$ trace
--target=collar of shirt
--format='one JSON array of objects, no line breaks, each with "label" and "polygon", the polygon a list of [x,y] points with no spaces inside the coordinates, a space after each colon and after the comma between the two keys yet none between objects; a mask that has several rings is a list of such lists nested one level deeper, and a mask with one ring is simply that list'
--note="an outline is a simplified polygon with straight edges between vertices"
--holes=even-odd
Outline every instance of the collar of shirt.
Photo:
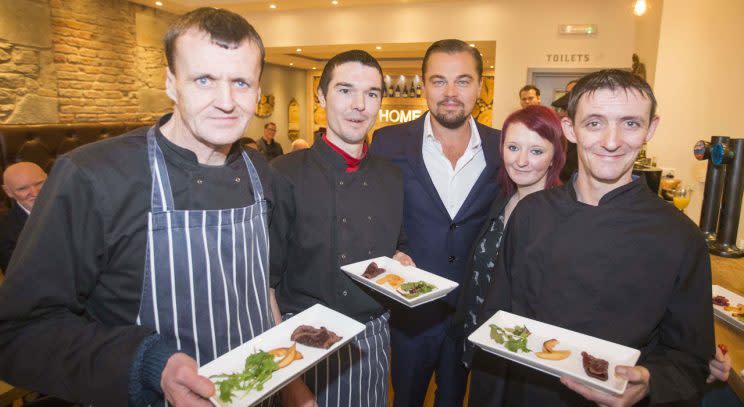
[{"label": "collar of shirt", "polygon": [[[164,136],[160,129],[172,116],[172,112],[161,117],[156,126],[156,139],[163,152],[165,158],[188,169],[197,169],[203,167],[221,167],[219,166],[210,166],[199,163],[195,153],[192,151],[174,144]],[[236,163],[241,157],[241,148],[239,142],[235,142],[231,147],[224,165],[231,165]]]},{"label": "collar of shirt", "polygon": [[30,215],[30,211],[27,209],[22,205],[16,201],[17,206],[21,209],[28,215]]},{"label": "collar of shirt", "polygon": [[[626,199],[636,199],[631,196],[637,193],[645,192],[645,190],[651,193],[651,189],[647,187],[647,184],[643,176],[632,175],[632,180],[628,183],[620,186],[606,193],[599,201],[597,206],[603,206],[615,203],[623,205]],[[576,179],[578,175],[578,170],[572,177],[569,182],[566,183],[565,187],[572,200],[581,205],[591,206],[578,201],[575,185]]]},{"label": "collar of shirt", "polygon": [[360,158],[356,158],[352,156],[334,144],[329,140],[324,133],[322,140],[344,159],[346,163],[346,172],[348,173],[357,171],[362,161],[366,156],[368,148],[366,141],[363,145],[363,149]]},{"label": "collar of shirt", "polygon": [[[478,132],[475,121],[472,116],[469,116],[470,134],[470,140],[462,156],[459,158],[454,170],[456,172],[471,160],[476,153],[482,149],[481,143],[481,139]],[[427,111],[424,121],[424,149],[432,149],[439,155],[446,158],[443,151],[440,141],[434,136],[431,121],[431,113]]]}]

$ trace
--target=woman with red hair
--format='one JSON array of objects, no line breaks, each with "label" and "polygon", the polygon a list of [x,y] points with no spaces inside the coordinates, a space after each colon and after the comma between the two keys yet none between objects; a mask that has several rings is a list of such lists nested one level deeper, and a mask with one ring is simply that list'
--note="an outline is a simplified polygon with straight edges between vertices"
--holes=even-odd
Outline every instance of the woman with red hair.
[{"label": "woman with red hair", "polygon": [[[565,162],[565,151],[566,143],[558,116],[552,109],[539,105],[532,105],[508,115],[503,125],[500,152],[503,162],[497,175],[503,192],[495,200],[471,251],[468,268],[470,272],[463,286],[459,299],[453,327],[456,335],[468,336],[477,327],[476,318],[492,280],[494,266],[505,227],[512,212],[520,200],[531,193],[561,185],[559,174]],[[473,345],[466,340],[464,362],[469,368],[473,352]]]}]

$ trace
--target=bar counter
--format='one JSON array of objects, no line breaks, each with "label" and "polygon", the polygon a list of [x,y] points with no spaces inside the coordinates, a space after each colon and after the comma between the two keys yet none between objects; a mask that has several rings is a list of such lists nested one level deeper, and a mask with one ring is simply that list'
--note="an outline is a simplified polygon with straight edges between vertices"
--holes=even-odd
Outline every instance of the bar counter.
[{"label": "bar counter", "polygon": [[[727,345],[732,362],[732,370],[728,382],[740,400],[744,403],[744,380],[740,374],[744,368],[744,332],[740,331],[728,324],[714,317],[714,324],[716,343],[720,344],[722,343]],[[712,283],[723,287],[740,295],[744,295],[744,259],[730,259],[711,255],[712,279]]]}]

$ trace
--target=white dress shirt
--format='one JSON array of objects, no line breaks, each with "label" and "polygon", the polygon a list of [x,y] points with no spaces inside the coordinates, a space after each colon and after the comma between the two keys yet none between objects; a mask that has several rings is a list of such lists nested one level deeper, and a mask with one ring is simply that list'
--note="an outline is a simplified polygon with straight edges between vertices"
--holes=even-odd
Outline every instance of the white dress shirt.
[{"label": "white dress shirt", "polygon": [[468,145],[463,154],[458,160],[454,168],[443,152],[442,145],[433,135],[430,113],[427,113],[424,122],[424,138],[422,148],[423,159],[427,170],[441,200],[448,212],[451,219],[454,219],[486,165],[485,158],[481,144],[481,140],[475,122],[471,115],[469,122],[471,131]]}]

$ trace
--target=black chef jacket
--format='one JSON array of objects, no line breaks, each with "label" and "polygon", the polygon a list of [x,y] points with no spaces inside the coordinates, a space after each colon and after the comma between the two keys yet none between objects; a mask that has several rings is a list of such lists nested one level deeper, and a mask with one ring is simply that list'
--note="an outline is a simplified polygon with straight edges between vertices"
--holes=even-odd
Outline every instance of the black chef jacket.
[{"label": "black chef jacket", "polygon": [[341,271],[340,266],[379,256],[393,256],[397,248],[402,225],[403,199],[403,186],[400,171],[386,160],[368,155],[361,162],[358,171],[347,173],[345,159],[324,142],[318,141],[309,149],[297,151],[274,159],[271,163],[278,173],[275,211],[270,231],[271,286],[275,288],[278,305],[282,313],[297,313],[315,304],[320,303],[364,323],[376,318],[385,310],[379,301],[380,294],[372,294]]},{"label": "black chef jacket", "polygon": [[[711,303],[710,259],[702,234],[686,216],[651,192],[641,177],[608,193],[594,207],[577,201],[573,183],[529,195],[519,203],[510,219],[496,270],[496,279],[490,291],[480,318],[481,323],[501,308],[517,314],[641,350],[639,363],[651,373],[649,397],[641,405],[685,401],[700,404],[696,400],[708,374],[707,362],[715,355]],[[566,388],[555,378],[525,367],[509,363],[506,395],[508,405],[584,405],[586,400]]]},{"label": "black chef jacket", "polygon": [[[126,405],[129,370],[135,350],[151,330],[134,325],[139,307],[145,259],[147,216],[150,207],[151,175],[148,163],[146,127],[121,136],[81,147],[59,158],[36,201],[33,211],[21,235],[4,283],[0,287],[0,378],[12,384],[78,402],[83,401],[105,406]],[[220,209],[246,206],[253,203],[252,187],[245,163],[236,144],[229,154],[225,166],[206,166],[199,164],[194,154],[171,143],[158,130],[157,141],[163,151],[172,187],[176,209]],[[271,171],[261,153],[248,149],[248,153],[261,179],[267,200],[273,200]],[[159,120],[161,125],[169,119],[168,115]]]}]

